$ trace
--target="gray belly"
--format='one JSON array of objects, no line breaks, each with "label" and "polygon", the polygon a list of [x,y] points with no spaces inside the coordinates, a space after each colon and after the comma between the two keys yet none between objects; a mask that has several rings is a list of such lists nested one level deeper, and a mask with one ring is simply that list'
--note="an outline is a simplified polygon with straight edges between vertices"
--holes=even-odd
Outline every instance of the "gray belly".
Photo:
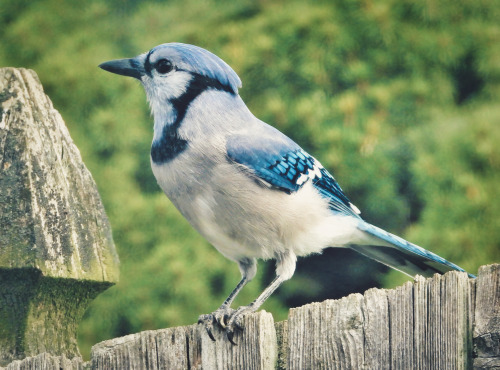
[{"label": "gray belly", "polygon": [[349,240],[354,226],[347,220],[353,218],[334,216],[329,210],[327,200],[321,197],[311,184],[306,184],[297,192],[290,194],[262,185],[245,169],[223,159],[209,163],[205,160],[202,167],[189,155],[190,162],[180,166],[176,164],[175,170],[166,165],[158,166],[153,165],[153,170],[160,185],[172,202],[197,231],[202,235],[226,257],[236,261],[242,258],[273,258],[290,250],[298,256],[319,252],[328,245],[343,245]]},{"label": "gray belly", "polygon": [[237,260],[244,257],[273,258],[274,254],[273,250],[280,246],[279,225],[269,221],[277,218],[272,214],[276,210],[263,205],[270,194],[265,194],[269,192],[277,192],[273,195],[282,196],[281,192],[268,189],[249,178],[248,174],[240,170],[233,164],[222,161],[209,163],[205,161],[202,169],[194,163],[185,163],[182,167],[177,163],[174,170],[169,164],[161,165],[152,164],[153,171],[161,188],[185,218],[189,221],[191,225],[224,255],[230,259]]}]

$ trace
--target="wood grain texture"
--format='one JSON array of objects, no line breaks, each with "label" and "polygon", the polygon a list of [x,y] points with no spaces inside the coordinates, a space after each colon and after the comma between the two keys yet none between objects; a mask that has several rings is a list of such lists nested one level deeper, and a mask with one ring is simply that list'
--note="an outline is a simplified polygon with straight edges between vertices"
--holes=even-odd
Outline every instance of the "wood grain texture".
[{"label": "wood grain texture", "polygon": [[382,369],[390,363],[389,328],[388,324],[389,320],[389,309],[387,295],[387,291],[378,289],[370,289],[364,293],[364,306],[363,310],[364,314],[364,333],[365,337],[364,346],[364,359],[366,368],[378,369]]},{"label": "wood grain texture", "polygon": [[61,117],[45,94],[36,74],[27,69],[0,68],[0,360],[0,367],[14,360],[49,352],[53,355],[70,357],[79,356],[76,337],[78,323],[92,299],[118,279],[118,259],[111,235],[111,229],[94,182],[69,134]]},{"label": "wood grain texture", "polygon": [[463,369],[470,367],[471,349],[471,338],[470,333],[472,328],[470,319],[471,311],[470,297],[471,293],[469,280],[465,273],[452,272],[445,275],[436,275],[431,279],[417,279],[414,289],[415,310],[416,314],[415,339],[418,350],[415,354],[416,368],[425,369],[430,367],[442,369],[446,368]]},{"label": "wood grain texture", "polygon": [[0,367],[0,369],[11,370],[85,370],[90,368],[90,364],[83,362],[81,358],[77,357],[70,360],[63,356],[53,356],[47,353],[41,353],[41,354],[21,360],[14,361],[5,368]]},{"label": "wood grain texture", "polygon": [[200,353],[200,338],[195,324],[191,326],[171,328],[153,331],[146,331],[131,335],[102,342],[92,347],[92,369],[200,369],[201,358]]},{"label": "wood grain texture", "polygon": [[221,330],[215,330],[215,342],[209,338],[203,327],[196,325],[151,331],[147,331],[99,343],[92,348],[92,369],[274,369],[277,356],[277,344],[274,323],[271,315],[264,311],[245,317],[245,331],[236,333],[234,339],[238,345],[232,345]]},{"label": "wood grain texture", "polygon": [[288,352],[287,354],[288,346],[288,321],[284,320],[276,323],[275,325],[277,341],[277,348],[278,350],[276,368],[278,370],[283,370],[287,369],[288,361]]},{"label": "wood grain texture", "polygon": [[[469,279],[465,273],[453,272],[427,279],[419,277],[416,281],[391,290],[369,289],[364,295],[354,294],[341,299],[315,303],[290,310],[289,320],[274,324],[271,314],[262,311],[245,318],[245,330],[235,335],[236,346],[229,343],[223,331],[215,330],[216,342],[211,341],[203,328],[197,325],[144,332],[103,342],[93,347],[91,363],[81,365],[97,369],[270,369],[466,369],[473,367],[479,369],[498,368],[499,343],[498,339],[500,290],[500,265],[481,267],[477,282]],[[475,354],[472,353],[472,332],[474,336]],[[55,363],[53,358],[46,359]]]},{"label": "wood grain texture", "polygon": [[500,369],[500,264],[483,266],[479,270],[476,285],[474,323],[473,338],[475,357],[473,365],[475,369],[489,369],[491,368]]},{"label": "wood grain texture", "polygon": [[363,296],[359,294],[353,294],[339,300],[328,300],[321,303],[315,303],[290,310],[288,322],[288,369],[351,369],[363,367],[364,361]]},{"label": "wood grain texture", "polygon": [[114,282],[118,280],[118,259],[112,238],[110,226],[94,181],[83,163],[79,152],[73,142],[61,117],[45,94],[36,73],[30,70],[11,68],[0,68],[0,224],[2,228],[0,235],[0,268],[37,268],[44,276]]},{"label": "wood grain texture", "polygon": [[245,327],[243,331],[237,332],[234,338],[237,345],[232,345],[227,339],[224,332],[218,330],[214,333],[216,340],[215,342],[210,339],[204,330],[201,331],[202,337],[202,365],[203,369],[274,369],[276,364],[278,352],[276,332],[272,315],[264,311],[259,312],[245,317]]},{"label": "wood grain texture", "polygon": [[376,369],[464,369],[470,367],[471,349],[471,323],[470,284],[466,273],[451,272],[444,276],[438,275],[431,279],[418,278],[415,284],[408,283],[393,290],[368,290],[364,295],[354,294],[336,301],[328,301],[308,305],[290,310],[288,322],[288,369],[351,369],[355,368]]}]

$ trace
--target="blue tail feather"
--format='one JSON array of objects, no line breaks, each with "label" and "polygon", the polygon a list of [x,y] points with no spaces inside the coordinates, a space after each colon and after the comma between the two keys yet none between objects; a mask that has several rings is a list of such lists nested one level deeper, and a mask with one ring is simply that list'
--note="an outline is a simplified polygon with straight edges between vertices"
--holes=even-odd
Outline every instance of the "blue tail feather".
[{"label": "blue tail feather", "polygon": [[[358,225],[359,229],[376,238],[390,245],[391,246],[357,245],[350,246],[353,250],[409,275],[414,276],[418,274],[429,277],[437,273],[444,273],[450,271],[459,271],[466,272],[462,268],[423,248],[409,242],[397,236],[387,232],[364,221],[360,221]],[[474,275],[470,274],[468,276],[474,278]]]}]

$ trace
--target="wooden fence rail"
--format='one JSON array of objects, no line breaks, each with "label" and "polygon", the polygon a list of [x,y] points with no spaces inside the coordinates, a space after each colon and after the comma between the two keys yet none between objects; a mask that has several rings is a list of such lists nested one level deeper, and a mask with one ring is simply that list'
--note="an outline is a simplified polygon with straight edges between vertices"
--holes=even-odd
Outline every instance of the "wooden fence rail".
[{"label": "wooden fence rail", "polygon": [[[236,346],[230,344],[222,332],[215,332],[216,341],[211,341],[203,329],[195,325],[142,332],[101,342],[92,347],[91,361],[83,362],[76,346],[76,328],[86,307],[98,294],[118,280],[118,262],[107,219],[94,183],[72,142],[61,118],[44,92],[35,73],[24,69],[2,68],[0,75],[0,369],[358,369],[437,369],[500,368],[500,264],[481,266],[477,279],[469,279],[465,273],[453,272],[427,279],[421,278],[392,290],[371,289],[362,294],[353,294],[339,300],[329,300],[291,309],[287,321],[274,323],[272,315],[263,310],[245,318],[245,330],[235,335]],[[88,227],[81,226],[85,220],[92,220]]]},{"label": "wooden fence rail", "polygon": [[477,280],[470,280],[465,273],[452,272],[429,279],[421,278],[393,290],[371,289],[363,294],[353,294],[339,300],[329,300],[291,309],[288,320],[274,324],[271,314],[261,311],[247,318],[244,332],[236,336],[237,346],[231,345],[220,332],[213,343],[204,332],[195,325],[140,333],[99,343],[92,348],[91,368],[114,369],[126,368],[143,369],[178,368],[193,369],[433,369],[500,368],[500,265],[481,266]]}]

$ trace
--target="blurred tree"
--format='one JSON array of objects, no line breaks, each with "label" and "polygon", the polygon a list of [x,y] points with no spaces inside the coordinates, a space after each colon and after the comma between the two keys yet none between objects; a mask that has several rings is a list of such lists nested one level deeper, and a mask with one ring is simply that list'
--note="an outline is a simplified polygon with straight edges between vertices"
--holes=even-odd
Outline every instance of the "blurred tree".
[{"label": "blurred tree", "polygon": [[[101,61],[139,54],[160,43],[175,41],[191,43],[207,48],[223,58],[238,72],[244,84],[240,92],[254,114],[285,132],[318,158],[335,176],[368,221],[406,237],[474,272],[479,265],[499,260],[498,193],[500,113],[496,99],[500,94],[500,7],[486,0],[425,2],[414,0],[265,1],[243,0],[236,1],[194,0],[162,2],[125,0],[73,2],[58,0],[3,0],[0,9],[0,65],[34,68],[64,119],[98,185],[111,222],[122,262],[120,283],[95,300],[80,328],[83,353],[98,341],[141,330],[193,323],[199,314],[215,310],[239,279],[237,266],[220,255],[191,229],[160,191],[149,168],[149,150],[152,134],[152,123],[142,89],[136,81],[117,78],[96,68]],[[322,299],[338,297],[374,286],[392,286],[405,277],[399,273],[384,274],[385,268],[347,250],[326,250],[323,255],[300,260],[295,277],[284,285],[264,307],[280,319],[286,318],[287,307]],[[235,304],[245,304],[254,299],[273,274],[273,262],[261,263],[259,277],[245,289]]]}]

